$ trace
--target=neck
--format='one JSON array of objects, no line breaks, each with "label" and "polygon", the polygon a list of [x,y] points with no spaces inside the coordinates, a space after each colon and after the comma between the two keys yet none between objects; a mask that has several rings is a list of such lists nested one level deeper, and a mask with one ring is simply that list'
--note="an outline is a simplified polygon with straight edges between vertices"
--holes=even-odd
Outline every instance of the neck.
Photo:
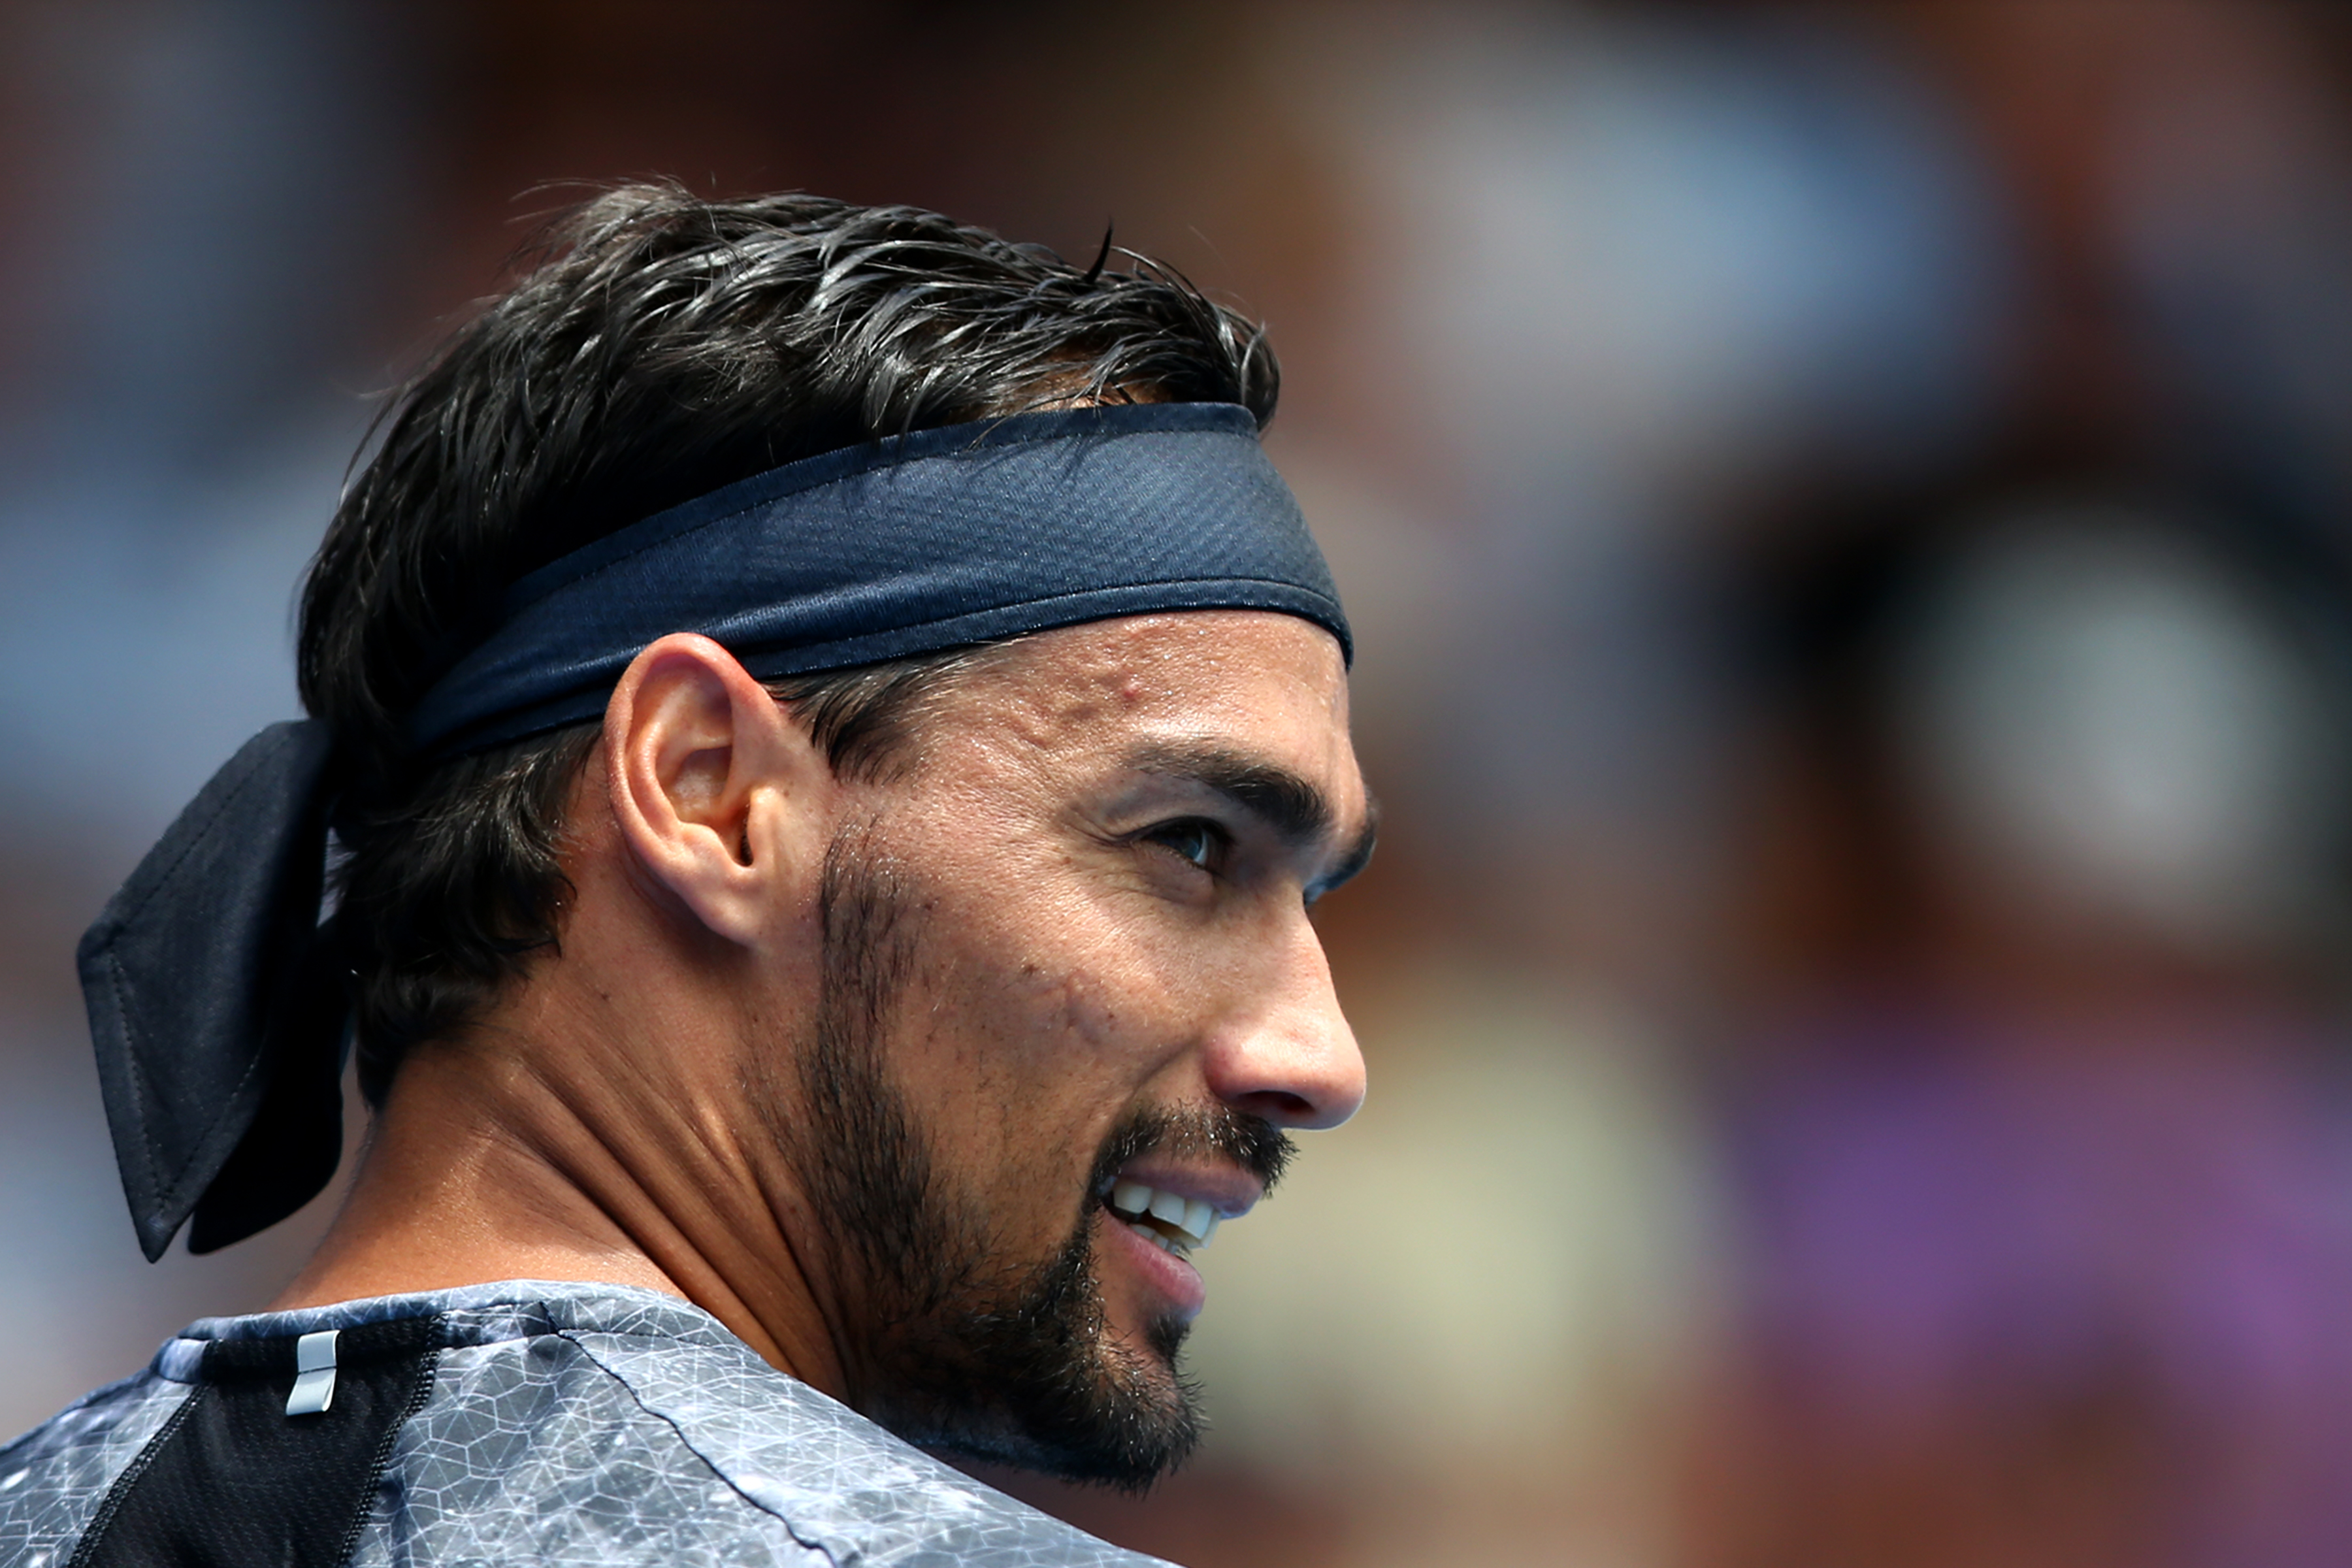
[{"label": "neck", "polygon": [[[271,1306],[282,1309],[521,1279],[614,1283],[645,1287],[687,1300],[710,1312],[773,1366],[839,1396],[841,1366],[802,1258],[780,1215],[796,1205],[754,1152],[734,1146],[719,1117],[695,1114],[676,1083],[648,1083],[623,1065],[643,1054],[594,1049],[595,1030],[560,1026],[614,1022],[560,1016],[571,1009],[543,1005],[463,1043],[428,1043],[404,1061],[387,1101],[376,1117],[350,1194],[315,1256]],[[552,1061],[571,1069],[559,1078],[541,1065]]]}]

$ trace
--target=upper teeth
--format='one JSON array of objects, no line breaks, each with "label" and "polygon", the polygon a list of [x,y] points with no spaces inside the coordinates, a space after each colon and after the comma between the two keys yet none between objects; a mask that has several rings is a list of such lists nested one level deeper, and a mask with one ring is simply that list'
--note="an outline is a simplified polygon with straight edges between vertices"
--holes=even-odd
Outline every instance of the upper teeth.
[{"label": "upper teeth", "polygon": [[1134,1181],[1119,1181],[1113,1185],[1108,1200],[1112,1210],[1131,1220],[1149,1219],[1159,1222],[1158,1227],[1137,1226],[1138,1230],[1156,1240],[1187,1250],[1208,1244],[1220,1221],[1210,1203],[1159,1190]]}]

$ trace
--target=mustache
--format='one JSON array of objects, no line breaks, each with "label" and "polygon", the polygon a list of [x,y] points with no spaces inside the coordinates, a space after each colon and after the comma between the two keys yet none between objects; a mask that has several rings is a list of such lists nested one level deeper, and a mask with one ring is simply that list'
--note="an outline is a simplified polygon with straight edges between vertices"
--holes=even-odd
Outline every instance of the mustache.
[{"label": "mustache", "polygon": [[1296,1145],[1289,1136],[1265,1118],[1221,1106],[1213,1108],[1139,1109],[1122,1121],[1106,1140],[1091,1172],[1087,1191],[1092,1194],[1107,1191],[1120,1168],[1147,1154],[1164,1153],[1185,1159],[1209,1158],[1236,1165],[1255,1178],[1269,1195],[1294,1157]]}]

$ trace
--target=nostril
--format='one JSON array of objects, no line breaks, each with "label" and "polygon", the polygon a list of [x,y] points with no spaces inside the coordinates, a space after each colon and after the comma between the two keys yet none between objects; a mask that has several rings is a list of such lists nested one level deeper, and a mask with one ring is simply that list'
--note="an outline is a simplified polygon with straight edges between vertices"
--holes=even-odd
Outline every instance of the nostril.
[{"label": "nostril", "polygon": [[1316,1106],[1305,1097],[1288,1091],[1268,1090],[1254,1092],[1238,1098],[1236,1108],[1279,1124],[1294,1123],[1311,1119],[1316,1115]]}]

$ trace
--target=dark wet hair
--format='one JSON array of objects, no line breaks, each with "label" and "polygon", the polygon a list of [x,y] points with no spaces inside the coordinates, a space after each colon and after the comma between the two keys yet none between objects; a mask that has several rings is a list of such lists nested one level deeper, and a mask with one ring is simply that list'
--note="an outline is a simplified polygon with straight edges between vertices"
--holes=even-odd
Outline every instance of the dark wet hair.
[{"label": "dark wet hair", "polygon": [[[392,399],[311,566],[301,599],[298,677],[306,709],[333,725],[341,761],[337,937],[348,953],[362,1088],[376,1099],[412,1044],[460,1032],[561,927],[562,805],[597,732],[591,724],[428,766],[405,753],[406,713],[438,676],[489,627],[505,588],[524,574],[617,529],[721,486],[805,457],[907,431],[1087,401],[1229,402],[1271,418],[1280,375],[1261,328],[1210,300],[1173,270],[1109,245],[1087,267],[913,207],[865,207],[803,195],[705,201],[669,183],[613,188],[556,218],[525,256],[520,281],[457,330]],[[967,657],[955,653],[775,684],[840,770],[873,770],[891,756],[913,704]]]}]

